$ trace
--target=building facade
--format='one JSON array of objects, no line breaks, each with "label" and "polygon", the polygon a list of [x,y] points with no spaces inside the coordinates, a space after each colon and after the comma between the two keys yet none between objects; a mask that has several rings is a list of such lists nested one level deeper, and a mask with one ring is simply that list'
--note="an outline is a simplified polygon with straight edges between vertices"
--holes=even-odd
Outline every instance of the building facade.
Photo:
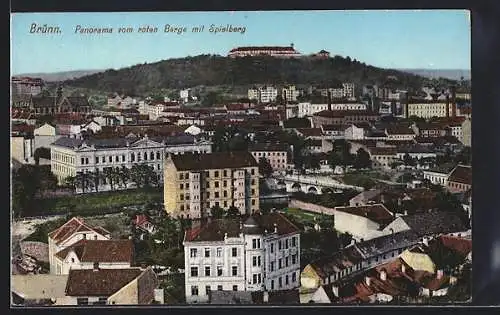
[{"label": "building facade", "polygon": [[248,90],[248,98],[251,100],[256,100],[260,103],[268,103],[273,102],[277,99],[278,92],[277,88],[273,86],[261,86],[259,87],[255,87]]},{"label": "building facade", "polygon": [[197,218],[210,216],[210,209],[215,206],[225,209],[236,207],[241,214],[249,214],[259,209],[259,175],[258,164],[254,157],[248,152],[220,152],[209,154],[192,154],[181,156],[170,155],[165,162],[164,173],[164,200],[165,210],[174,217],[180,217]]},{"label": "building facade", "polygon": [[289,85],[291,86],[286,86],[282,88],[281,94],[284,101],[289,102],[293,102],[297,101],[297,97],[300,95],[300,91],[296,89],[297,88],[293,85]]},{"label": "building facade", "polygon": [[415,116],[427,119],[434,117],[449,117],[454,111],[454,107],[457,105],[450,102],[426,102],[420,101],[422,102],[412,102],[406,105],[408,108],[407,117]]},{"label": "building facade", "polygon": [[262,144],[260,145],[255,145],[249,149],[249,153],[250,152],[257,162],[259,162],[261,158],[265,158],[270,164],[273,170],[286,170],[288,162],[288,150],[286,145],[274,144]]},{"label": "building facade", "polygon": [[295,49],[292,43],[289,47],[279,46],[260,46],[238,47],[233,49],[228,53],[228,57],[233,58],[237,57],[256,56],[269,56],[281,58],[299,57],[302,55]]},{"label": "building facade", "polygon": [[[69,176],[75,176],[79,173],[104,172],[105,168],[120,168],[124,166],[129,169],[135,164],[145,164],[154,168],[159,180],[163,182],[163,162],[168,154],[201,153],[210,153],[212,149],[211,142],[203,140],[199,141],[191,136],[165,137],[153,137],[148,139],[147,135],[141,138],[137,137],[108,139],[92,139],[84,140],[76,138],[61,137],[51,145],[51,169],[61,184]],[[101,179],[99,187],[101,191],[111,189],[110,181]]]},{"label": "building facade", "polygon": [[[281,214],[277,213],[255,214],[242,221],[238,219],[224,219],[209,221],[187,231],[184,239],[185,267],[185,294],[187,303],[208,303],[210,290],[227,291],[276,291],[293,289],[300,286],[299,276],[300,272],[300,230]],[[223,230],[224,234],[216,232]]]}]

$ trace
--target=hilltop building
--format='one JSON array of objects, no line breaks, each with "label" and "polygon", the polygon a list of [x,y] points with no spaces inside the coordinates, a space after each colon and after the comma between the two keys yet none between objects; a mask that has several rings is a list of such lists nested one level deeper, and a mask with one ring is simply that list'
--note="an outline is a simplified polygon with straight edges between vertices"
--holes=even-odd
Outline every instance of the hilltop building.
[{"label": "hilltop building", "polygon": [[294,45],[292,44],[286,47],[282,46],[254,46],[238,47],[233,49],[228,53],[228,57],[233,58],[237,57],[256,56],[269,56],[281,58],[299,57],[302,55],[298,51],[294,49]]}]

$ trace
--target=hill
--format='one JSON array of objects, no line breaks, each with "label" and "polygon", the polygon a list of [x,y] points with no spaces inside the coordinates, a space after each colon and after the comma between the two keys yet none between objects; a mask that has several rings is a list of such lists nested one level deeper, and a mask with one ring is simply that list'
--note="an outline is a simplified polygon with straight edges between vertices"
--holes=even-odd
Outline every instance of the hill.
[{"label": "hill", "polygon": [[34,73],[20,74],[15,76],[42,78],[41,79],[47,82],[55,82],[69,80],[74,79],[85,76],[91,75],[95,73],[101,72],[104,70],[76,70],[74,71],[57,72],[51,73]]},{"label": "hill", "polygon": [[426,77],[435,79],[442,78],[446,78],[452,80],[460,80],[463,76],[464,80],[471,80],[471,71],[463,69],[399,69],[399,70]]},{"label": "hill", "polygon": [[347,57],[336,56],[332,58],[321,60],[307,57],[295,59],[282,59],[265,56],[260,57],[230,58],[213,55],[202,55],[198,56],[166,60],[154,63],[147,63],[117,70],[109,70],[63,82],[65,85],[82,88],[97,89],[109,92],[119,91],[131,95],[139,95],[163,89],[179,89],[198,86],[237,86],[257,84],[308,84],[334,87],[343,82],[352,82],[360,86],[364,84],[377,84],[395,88],[418,88],[429,79],[402,71],[377,68]]}]

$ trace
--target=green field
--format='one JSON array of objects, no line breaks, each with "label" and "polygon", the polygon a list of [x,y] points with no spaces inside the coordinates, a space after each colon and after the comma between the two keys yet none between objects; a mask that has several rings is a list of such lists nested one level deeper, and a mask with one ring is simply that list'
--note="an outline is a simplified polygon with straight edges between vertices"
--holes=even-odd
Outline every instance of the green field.
[{"label": "green field", "polygon": [[107,192],[79,195],[67,196],[55,198],[39,200],[37,212],[33,215],[67,214],[69,212],[76,215],[91,215],[121,211],[124,206],[139,205],[149,203],[163,203],[163,189],[152,189],[147,191],[143,190],[134,190]]}]

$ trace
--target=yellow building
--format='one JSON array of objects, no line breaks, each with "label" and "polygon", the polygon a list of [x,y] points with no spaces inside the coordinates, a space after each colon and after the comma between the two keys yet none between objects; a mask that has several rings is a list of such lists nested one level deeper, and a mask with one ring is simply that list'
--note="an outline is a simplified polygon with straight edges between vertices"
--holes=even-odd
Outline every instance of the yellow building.
[{"label": "yellow building", "polygon": [[232,206],[236,207],[243,214],[249,214],[259,209],[259,175],[258,164],[254,157],[248,152],[219,152],[208,154],[199,154],[171,155],[165,160],[164,173],[164,202],[165,210],[174,217],[184,217],[197,218],[209,216],[211,207],[218,206],[226,210]]},{"label": "yellow building", "polygon": [[408,103],[408,117],[415,116],[427,119],[434,117],[444,117],[451,116],[454,112],[454,104],[450,102],[448,105],[447,102],[428,102],[421,101],[414,103]]}]

